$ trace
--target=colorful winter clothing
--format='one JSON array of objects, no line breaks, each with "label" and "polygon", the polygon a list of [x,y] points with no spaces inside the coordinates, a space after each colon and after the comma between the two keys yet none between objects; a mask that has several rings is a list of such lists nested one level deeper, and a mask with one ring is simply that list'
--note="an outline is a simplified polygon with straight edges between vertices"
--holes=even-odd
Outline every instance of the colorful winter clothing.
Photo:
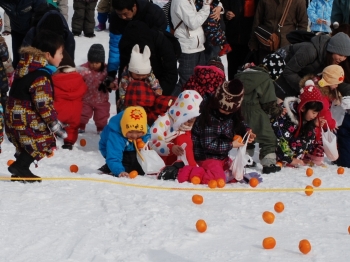
[{"label": "colorful winter clothing", "polygon": [[[187,138],[191,138],[190,130],[184,130],[180,126],[189,120],[198,116],[199,114],[199,106],[202,101],[200,94],[192,90],[188,90],[181,93],[178,97],[175,102],[164,115],[159,116],[150,129],[151,135],[150,147],[156,151],[161,156],[169,156],[173,155],[172,148],[175,144],[181,146],[182,144],[175,143],[174,139],[182,135],[187,135],[180,140],[182,141],[187,139],[187,145],[185,149],[187,158],[194,160],[192,148],[193,150],[192,141]],[[192,161],[189,165],[196,166],[196,162]],[[169,163],[166,162],[167,165],[171,165],[173,161]]]},{"label": "colorful winter clothing", "polygon": [[[128,120],[132,120],[133,124],[133,127],[128,126],[130,131],[135,130],[143,131],[146,133],[142,137],[143,142],[147,142],[150,136],[148,127],[147,126],[147,116],[142,107],[129,107],[127,111],[123,111],[112,117],[107,125],[101,134],[101,138],[99,144],[99,149],[107,164],[112,173],[117,177],[122,172],[129,172],[138,168],[139,174],[144,174],[136,159],[136,149],[133,141],[130,141],[125,137]],[[123,122],[126,128],[120,127]],[[127,162],[128,166],[124,166]]]},{"label": "colorful winter clothing", "polygon": [[[307,9],[308,18],[310,19],[311,23],[311,30],[315,32],[323,32],[330,33],[331,31],[330,24],[331,26],[331,14],[332,10],[333,0],[314,0],[310,2],[310,4]],[[321,19],[326,20],[327,24],[318,24],[316,20]]]},{"label": "colorful winter clothing", "polygon": [[[98,90],[100,85],[107,76],[107,70],[105,64],[105,69],[101,72],[97,72],[89,69],[89,62],[86,63],[77,68],[77,70],[83,77],[86,84],[88,88],[83,98],[83,106],[81,118],[81,124],[80,128],[84,129],[89,120],[92,116],[92,112],[95,114],[99,114],[99,118],[94,117],[96,126],[98,132],[103,130],[102,129],[106,126],[108,121],[110,108],[109,97],[109,93],[105,93]],[[117,79],[113,82],[117,87]],[[97,112],[101,110],[101,112]]]},{"label": "colorful winter clothing", "polygon": [[9,89],[9,85],[6,68],[5,69],[4,62],[6,62],[9,58],[9,54],[8,50],[7,45],[4,38],[0,36],[0,106],[1,104],[4,110],[6,106],[5,104],[7,99],[7,93]]},{"label": "colorful winter clothing", "polygon": [[54,106],[58,114],[58,118],[62,123],[66,125],[66,130],[68,137],[64,141],[65,143],[69,143],[73,145],[77,140],[78,136],[78,128],[80,124],[80,120],[82,112],[82,108],[83,104],[82,100],[83,96],[87,90],[87,87],[84,80],[80,74],[76,72],[75,68],[71,67],[65,67],[61,69],[59,73],[53,75],[52,80],[53,78],[55,96],[54,97]]},{"label": "colorful winter clothing", "polygon": [[[15,146],[17,155],[25,151],[29,153],[34,159],[38,161],[44,157],[52,154],[52,149],[56,141],[54,136],[48,127],[57,121],[57,113],[53,105],[53,91],[50,79],[45,75],[53,73],[52,66],[49,66],[44,53],[37,49],[32,47],[23,47],[20,51],[23,56],[19,63],[15,72],[14,82],[10,92],[6,108],[5,127],[6,125],[6,134],[8,138]],[[38,77],[32,82],[25,83],[16,87],[16,82],[21,80],[25,81],[25,77],[38,70],[46,71],[46,73]],[[18,92],[23,94],[24,98],[18,98]],[[28,89],[28,93],[24,90]]]},{"label": "colorful winter clothing", "polygon": [[75,0],[73,1],[73,5],[74,13],[72,19],[72,30],[73,34],[78,35],[80,35],[82,31],[86,37],[92,37],[96,35],[94,35],[95,19],[95,9],[97,4],[97,0]]}]

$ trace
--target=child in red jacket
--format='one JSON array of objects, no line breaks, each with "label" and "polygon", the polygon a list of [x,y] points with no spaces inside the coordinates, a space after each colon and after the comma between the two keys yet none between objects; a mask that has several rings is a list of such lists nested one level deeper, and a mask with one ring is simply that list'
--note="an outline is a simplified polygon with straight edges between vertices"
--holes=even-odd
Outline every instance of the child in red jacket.
[{"label": "child in red jacket", "polygon": [[78,130],[80,123],[82,108],[83,104],[82,99],[87,89],[87,87],[82,76],[78,73],[76,71],[74,63],[71,59],[68,54],[65,54],[57,73],[52,77],[54,85],[54,106],[58,114],[58,119],[66,125],[67,138],[64,139],[64,144],[61,148],[71,150],[78,137]]}]

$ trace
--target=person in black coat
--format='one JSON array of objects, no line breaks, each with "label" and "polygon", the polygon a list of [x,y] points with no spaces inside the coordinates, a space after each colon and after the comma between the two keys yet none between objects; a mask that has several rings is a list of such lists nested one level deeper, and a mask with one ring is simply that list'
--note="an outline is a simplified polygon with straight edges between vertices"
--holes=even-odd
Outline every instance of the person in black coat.
[{"label": "person in black coat", "polygon": [[128,25],[126,26],[125,31],[119,43],[120,61],[119,71],[118,75],[121,76],[123,70],[129,63],[132,49],[137,43],[142,51],[146,44],[150,49],[151,53],[150,60],[152,69],[154,74],[159,81],[160,85],[163,90],[163,95],[171,95],[178,78],[177,67],[177,61],[172,43],[167,38],[163,32],[148,27],[147,24],[141,21],[130,21]]}]

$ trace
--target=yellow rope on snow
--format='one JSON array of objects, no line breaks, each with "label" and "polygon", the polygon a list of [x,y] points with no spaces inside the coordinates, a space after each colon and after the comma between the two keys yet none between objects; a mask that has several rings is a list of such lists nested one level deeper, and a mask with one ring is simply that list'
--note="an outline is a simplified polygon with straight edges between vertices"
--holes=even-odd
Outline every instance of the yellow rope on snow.
[{"label": "yellow rope on snow", "polygon": [[[109,180],[92,178],[82,177],[48,177],[50,178],[32,179],[24,179],[27,180],[41,180],[64,181],[86,181],[112,184],[131,187],[148,189],[161,190],[184,191],[195,191],[218,192],[249,192],[253,193],[272,192],[295,192],[316,191],[350,191],[350,188],[315,188],[311,189],[299,188],[219,188],[215,189],[207,188],[185,188],[173,187],[151,186],[147,185],[133,184]],[[0,180],[24,180],[20,178],[0,177]]]}]

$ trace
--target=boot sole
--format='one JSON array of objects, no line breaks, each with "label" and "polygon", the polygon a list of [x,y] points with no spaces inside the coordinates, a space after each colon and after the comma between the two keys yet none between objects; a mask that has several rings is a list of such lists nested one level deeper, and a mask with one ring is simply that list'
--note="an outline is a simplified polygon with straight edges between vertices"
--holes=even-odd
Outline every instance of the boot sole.
[{"label": "boot sole", "polygon": [[8,171],[12,174],[11,179],[11,181],[15,182],[17,181],[23,183],[33,183],[37,182],[41,183],[42,181],[40,177],[36,178],[30,178],[21,176],[20,172],[14,167],[13,168],[12,165],[8,167]]}]

